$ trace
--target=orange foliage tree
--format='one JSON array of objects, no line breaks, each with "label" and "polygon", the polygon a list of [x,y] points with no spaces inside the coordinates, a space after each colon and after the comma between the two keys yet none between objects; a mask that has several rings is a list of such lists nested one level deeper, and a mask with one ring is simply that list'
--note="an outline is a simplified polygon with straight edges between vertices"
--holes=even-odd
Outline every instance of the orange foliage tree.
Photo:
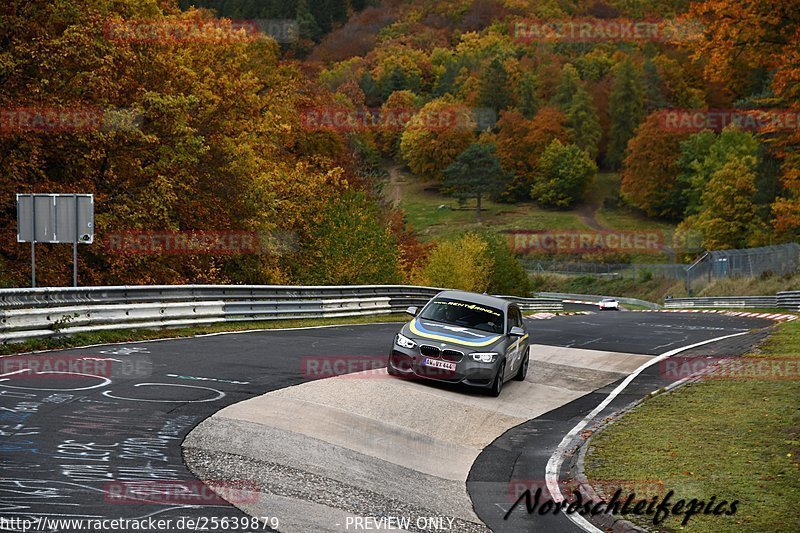
[{"label": "orange foliage tree", "polygon": [[527,120],[519,111],[513,110],[502,113],[498,122],[499,132],[497,136],[497,152],[506,171],[513,173],[513,177],[505,192],[501,195],[501,199],[507,201],[517,201],[529,198],[531,188],[540,156],[555,138],[563,143],[569,142],[569,133],[567,129],[565,115],[553,107],[547,106],[540,109],[533,119]]},{"label": "orange foliage tree", "polygon": [[646,212],[650,216],[654,216],[678,219],[683,215],[684,202],[678,178],[680,171],[677,164],[681,149],[679,143],[689,135],[684,132],[665,131],[662,127],[659,111],[649,115],[637,130],[635,135],[628,143],[628,154],[625,160],[621,178],[621,192],[632,204]]},{"label": "orange foliage tree", "polygon": [[[743,85],[753,71],[767,70],[774,72],[770,87],[776,96],[760,103],[765,106],[800,111],[800,11],[795,0],[765,0],[757,2],[742,2],[734,0],[711,0],[693,3],[687,17],[702,22],[703,36],[692,42],[694,59],[704,65],[706,77],[711,81],[731,84],[735,90],[744,91]],[[762,136],[782,162],[782,174],[783,193],[773,204],[773,226],[777,233],[786,238],[800,239],[800,128],[768,129],[762,132]]]}]

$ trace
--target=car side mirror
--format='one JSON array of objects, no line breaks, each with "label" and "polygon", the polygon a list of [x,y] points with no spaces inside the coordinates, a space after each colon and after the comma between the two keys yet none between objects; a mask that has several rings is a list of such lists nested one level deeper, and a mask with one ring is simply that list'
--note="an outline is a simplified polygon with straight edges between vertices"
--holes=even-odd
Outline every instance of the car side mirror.
[{"label": "car side mirror", "polygon": [[418,308],[415,306],[411,306],[406,309],[406,313],[412,315],[412,316],[416,316],[418,311]]},{"label": "car side mirror", "polygon": [[522,327],[517,326],[515,326],[511,328],[509,332],[509,336],[516,337],[522,337],[526,334]]}]

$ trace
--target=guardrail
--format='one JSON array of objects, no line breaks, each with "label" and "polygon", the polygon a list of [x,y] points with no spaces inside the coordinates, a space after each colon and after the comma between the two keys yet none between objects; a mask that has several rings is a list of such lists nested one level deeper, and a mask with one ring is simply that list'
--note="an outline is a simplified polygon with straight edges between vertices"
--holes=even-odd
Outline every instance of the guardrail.
[{"label": "guardrail", "polygon": [[[413,286],[261,286],[190,285],[186,286],[136,286],[20,289],[0,289],[0,339],[2,343],[112,329],[184,327],[224,322],[379,315],[403,311],[410,306],[421,307],[442,289]],[[506,297],[527,310],[554,311],[563,310],[563,304],[557,299]]]},{"label": "guardrail", "polygon": [[778,298],[775,296],[728,296],[724,297],[673,298],[665,301],[664,307],[668,309],[687,308],[774,308],[779,307]]},{"label": "guardrail", "polygon": [[675,298],[665,301],[665,307],[670,309],[681,308],[747,308],[751,309],[758,308],[780,308],[795,311],[800,311],[800,291],[782,291],[773,296],[734,296],[712,297],[682,298]]},{"label": "guardrail", "polygon": [[540,292],[536,293],[537,297],[565,300],[577,300],[593,302],[598,302],[605,298],[613,298],[623,304],[641,306],[650,309],[661,309],[660,305],[656,303],[634,298],[611,296],[561,293],[547,292]]},{"label": "guardrail", "polygon": [[800,291],[783,291],[776,294],[778,307],[795,311],[800,311]]}]

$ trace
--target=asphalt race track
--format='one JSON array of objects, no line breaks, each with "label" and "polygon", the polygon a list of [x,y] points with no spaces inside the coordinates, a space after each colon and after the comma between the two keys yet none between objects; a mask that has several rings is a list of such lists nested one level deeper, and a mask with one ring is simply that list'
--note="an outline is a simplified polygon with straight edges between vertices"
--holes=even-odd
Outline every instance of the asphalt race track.
[{"label": "asphalt race track", "polygon": [[[77,528],[42,520],[85,518],[171,519],[172,530],[194,530],[204,524],[212,532],[211,518],[245,519],[246,515],[205,488],[188,470],[182,458],[181,442],[194,427],[224,407],[310,380],[303,372],[302,358],[332,356],[386,356],[398,324],[371,325],[255,332],[95,347],[0,358],[0,517],[39,520],[39,531],[71,531]],[[528,321],[533,344],[635,354],[656,355],[690,344],[769,325],[766,320],[703,314],[610,312]],[[513,477],[541,478],[547,458],[565,433],[603,398],[603,388],[506,432],[479,455],[466,482],[477,516],[495,530],[540,530],[544,520],[515,514],[511,521],[502,521],[503,505],[510,503],[497,494]],[[631,397],[619,396],[620,403],[659,387],[658,376],[643,376],[632,385]],[[249,486],[228,487],[219,491],[246,509]],[[578,528],[561,516],[548,519],[547,529],[570,531]],[[17,372],[38,363],[38,374]],[[736,345],[742,347],[753,339],[744,335]],[[186,527],[188,517],[199,521],[191,528]]]}]

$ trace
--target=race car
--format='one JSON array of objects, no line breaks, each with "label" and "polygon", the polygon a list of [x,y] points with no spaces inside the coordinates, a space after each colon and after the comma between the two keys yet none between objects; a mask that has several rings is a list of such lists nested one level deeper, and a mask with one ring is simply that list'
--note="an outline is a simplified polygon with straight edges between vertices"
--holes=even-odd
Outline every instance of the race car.
[{"label": "race car", "polygon": [[415,377],[453,383],[459,383],[483,389],[492,396],[499,396],[505,382],[511,379],[523,381],[527,374],[529,358],[529,336],[518,305],[500,298],[462,291],[443,291],[430,300],[420,312],[413,306],[407,311],[415,317],[402,328],[395,338],[387,366],[388,372],[394,376]]},{"label": "race car", "polygon": [[620,310],[619,303],[616,299],[610,298],[603,298],[598,304],[600,310]]}]

